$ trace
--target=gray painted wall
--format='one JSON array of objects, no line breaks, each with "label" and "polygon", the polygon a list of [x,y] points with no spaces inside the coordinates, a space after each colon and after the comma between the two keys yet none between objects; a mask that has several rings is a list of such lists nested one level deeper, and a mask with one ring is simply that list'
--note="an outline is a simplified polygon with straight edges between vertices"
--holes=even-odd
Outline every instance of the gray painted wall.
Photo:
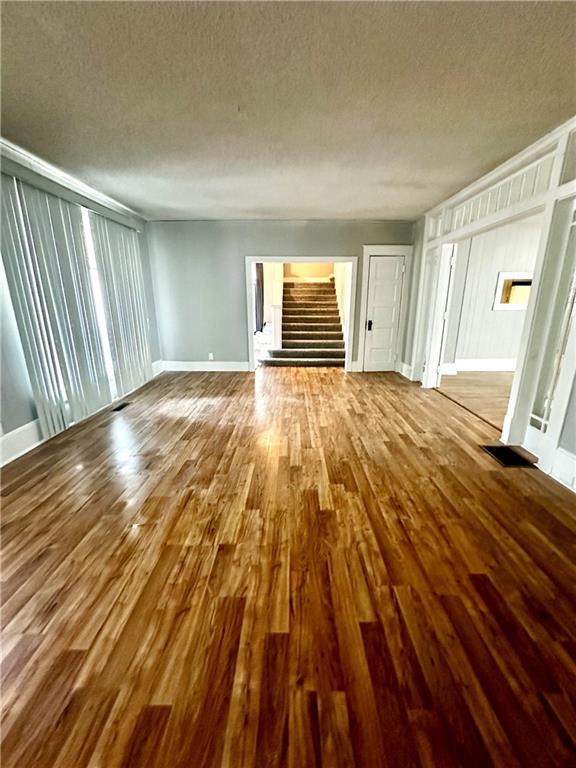
[{"label": "gray painted wall", "polygon": [[[216,361],[242,362],[248,360],[245,271],[246,255],[317,256],[359,256],[358,287],[360,292],[362,246],[373,244],[412,244],[412,222],[332,221],[189,221],[184,222],[153,222],[147,226],[162,359],[173,361],[207,361],[211,351]],[[353,350],[353,359],[357,357],[358,327]],[[356,296],[356,315],[359,316],[360,299]]]}]

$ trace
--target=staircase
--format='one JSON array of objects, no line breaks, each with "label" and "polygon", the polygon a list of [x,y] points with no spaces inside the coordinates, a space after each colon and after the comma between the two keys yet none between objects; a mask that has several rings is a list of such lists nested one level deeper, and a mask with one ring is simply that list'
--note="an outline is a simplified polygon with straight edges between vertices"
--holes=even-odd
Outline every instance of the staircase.
[{"label": "staircase", "polygon": [[269,366],[319,366],[344,367],[345,355],[345,348],[341,323],[334,284],[330,282],[284,282],[283,291],[282,326],[282,349],[268,351],[269,357],[260,360],[261,364]]}]

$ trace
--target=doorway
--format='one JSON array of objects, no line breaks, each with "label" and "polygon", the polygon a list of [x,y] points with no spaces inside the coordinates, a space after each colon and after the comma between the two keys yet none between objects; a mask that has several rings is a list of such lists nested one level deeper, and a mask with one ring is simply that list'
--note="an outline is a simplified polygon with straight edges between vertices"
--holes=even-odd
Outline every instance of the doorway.
[{"label": "doorway", "polygon": [[252,371],[260,366],[289,367],[341,367],[351,371],[354,333],[357,257],[247,256],[246,271],[249,366]]},{"label": "doorway", "polygon": [[508,407],[530,295],[542,226],[542,214],[536,214],[478,234],[445,248],[452,248],[448,270],[448,287],[444,320],[440,340],[441,345],[437,389],[442,393],[501,431]]}]

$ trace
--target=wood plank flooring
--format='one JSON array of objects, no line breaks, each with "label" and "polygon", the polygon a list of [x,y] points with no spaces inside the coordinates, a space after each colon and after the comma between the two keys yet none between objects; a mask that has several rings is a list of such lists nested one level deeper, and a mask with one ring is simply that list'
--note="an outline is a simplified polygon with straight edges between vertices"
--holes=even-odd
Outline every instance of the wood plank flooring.
[{"label": "wood plank flooring", "polygon": [[265,368],[255,373],[164,374],[132,397],[127,409],[97,415],[5,468],[2,493],[3,601],[2,767],[115,768],[281,767],[442,768],[576,766],[576,520],[574,495],[535,469],[503,469],[478,446],[497,439],[497,432],[436,392],[423,390],[394,374],[346,374],[339,369]]},{"label": "wood plank flooring", "polygon": [[438,388],[440,392],[487,421],[501,432],[508,407],[514,372],[462,372],[454,376],[450,375],[444,375]]}]

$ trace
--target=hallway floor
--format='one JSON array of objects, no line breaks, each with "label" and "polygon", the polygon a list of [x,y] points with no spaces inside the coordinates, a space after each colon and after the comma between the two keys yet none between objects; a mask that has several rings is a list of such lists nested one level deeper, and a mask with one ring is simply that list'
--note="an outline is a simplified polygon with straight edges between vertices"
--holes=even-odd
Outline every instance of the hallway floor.
[{"label": "hallway floor", "polygon": [[508,407],[514,374],[513,372],[462,372],[455,375],[443,375],[441,381],[439,391],[490,423],[501,432]]},{"label": "hallway floor", "polygon": [[338,368],[261,368],[255,373],[166,373],[132,396],[124,411],[101,413],[6,467],[3,476],[3,767],[52,766],[63,768],[138,766],[149,768],[359,766],[363,768],[564,766],[575,765],[576,525],[574,495],[536,469],[504,469],[478,446],[498,440],[498,432],[436,392],[424,390],[395,374],[346,374]]}]

